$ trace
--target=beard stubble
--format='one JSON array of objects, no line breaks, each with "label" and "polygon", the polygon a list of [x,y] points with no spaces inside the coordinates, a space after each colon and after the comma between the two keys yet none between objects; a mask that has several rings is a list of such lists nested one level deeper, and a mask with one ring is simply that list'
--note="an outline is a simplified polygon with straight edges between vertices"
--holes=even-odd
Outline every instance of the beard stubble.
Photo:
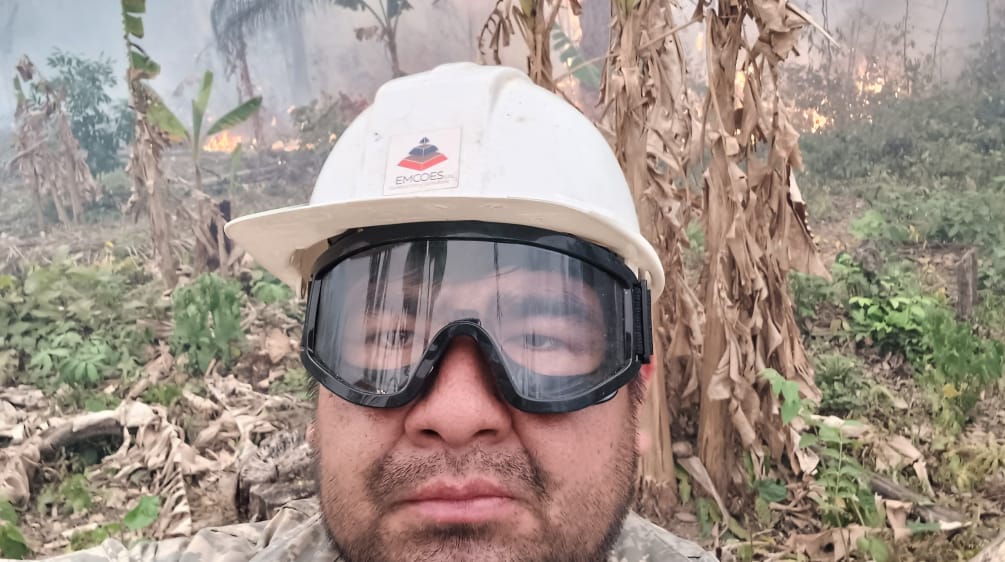
[{"label": "beard stubble", "polygon": [[[634,498],[634,481],[639,455],[636,445],[637,417],[633,415],[607,473],[609,477],[588,490],[576,490],[565,494],[565,505],[553,506],[552,480],[526,449],[516,453],[488,452],[477,448],[460,457],[440,453],[422,457],[396,457],[389,452],[372,464],[365,477],[367,506],[347,501],[336,494],[338,474],[322,474],[319,458],[315,453],[315,466],[325,528],[332,543],[348,562],[464,561],[493,562],[599,562],[604,560],[620,534],[622,523]],[[539,527],[532,536],[503,534],[509,528],[501,523],[432,525],[396,532],[382,527],[382,521],[399,506],[386,498],[413,490],[430,479],[444,474],[460,477],[475,474],[492,476],[509,488],[519,490],[535,501],[529,507]],[[558,507],[556,516],[548,517],[548,507]],[[373,514],[371,520],[360,520],[359,514]]]}]

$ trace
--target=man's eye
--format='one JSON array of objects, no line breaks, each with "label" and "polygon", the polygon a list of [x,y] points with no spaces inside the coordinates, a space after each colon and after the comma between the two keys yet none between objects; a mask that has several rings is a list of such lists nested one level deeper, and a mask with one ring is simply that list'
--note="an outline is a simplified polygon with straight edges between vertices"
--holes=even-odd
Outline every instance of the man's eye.
[{"label": "man's eye", "polygon": [[560,339],[532,332],[528,333],[523,336],[523,346],[528,349],[536,351],[552,351],[560,349],[564,347],[563,343]]},{"label": "man's eye", "polygon": [[403,347],[411,344],[414,337],[414,331],[406,329],[398,329],[396,330],[388,330],[370,333],[367,336],[367,343],[384,347]]}]

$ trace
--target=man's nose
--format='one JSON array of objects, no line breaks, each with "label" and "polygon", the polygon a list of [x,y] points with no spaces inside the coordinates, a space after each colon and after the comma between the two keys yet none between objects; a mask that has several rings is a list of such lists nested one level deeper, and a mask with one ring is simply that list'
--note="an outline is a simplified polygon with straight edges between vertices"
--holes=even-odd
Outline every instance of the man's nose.
[{"label": "man's nose", "polygon": [[485,445],[504,440],[512,429],[511,411],[498,392],[490,371],[474,340],[468,337],[456,337],[450,344],[435,372],[435,378],[426,394],[420,398],[408,413],[405,422],[405,432],[416,445],[424,447],[447,447],[453,449],[462,449],[476,444]]}]

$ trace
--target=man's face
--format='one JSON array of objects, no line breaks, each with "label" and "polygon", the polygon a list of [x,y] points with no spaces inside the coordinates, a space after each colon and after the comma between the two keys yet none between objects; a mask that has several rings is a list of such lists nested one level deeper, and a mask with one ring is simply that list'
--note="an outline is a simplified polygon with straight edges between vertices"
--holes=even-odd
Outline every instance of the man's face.
[{"label": "man's face", "polygon": [[356,406],[321,388],[312,433],[318,461],[318,475],[323,513],[331,538],[351,562],[408,561],[520,561],[591,562],[604,559],[619,532],[632,495],[637,457],[637,405],[626,387],[610,401],[567,414],[530,414],[514,408],[502,399],[474,341],[456,337],[442,359],[429,392],[408,405],[388,410]]}]

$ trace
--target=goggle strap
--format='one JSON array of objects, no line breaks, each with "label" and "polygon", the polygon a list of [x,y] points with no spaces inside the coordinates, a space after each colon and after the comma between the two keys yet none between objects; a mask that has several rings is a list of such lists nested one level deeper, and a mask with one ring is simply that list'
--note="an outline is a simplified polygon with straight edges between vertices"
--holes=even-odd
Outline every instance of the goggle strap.
[{"label": "goggle strap", "polygon": [[641,362],[645,364],[649,364],[653,349],[652,324],[652,310],[651,293],[646,280],[641,280],[640,284],[636,285],[632,288],[632,296],[634,312],[633,317],[633,340],[636,354]]}]

